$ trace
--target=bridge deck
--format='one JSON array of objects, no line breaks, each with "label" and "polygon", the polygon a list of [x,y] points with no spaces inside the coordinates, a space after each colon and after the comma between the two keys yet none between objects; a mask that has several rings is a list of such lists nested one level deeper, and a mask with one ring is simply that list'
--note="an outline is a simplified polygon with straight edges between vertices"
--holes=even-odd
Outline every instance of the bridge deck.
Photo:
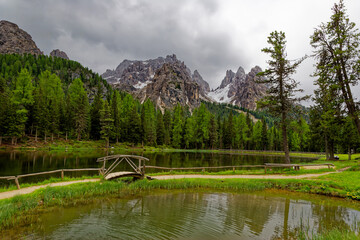
[{"label": "bridge deck", "polygon": [[106,175],[104,179],[106,180],[110,180],[123,177],[136,177],[141,178],[142,176],[142,174],[135,172],[129,172],[124,171],[120,172],[114,172],[107,175]]}]

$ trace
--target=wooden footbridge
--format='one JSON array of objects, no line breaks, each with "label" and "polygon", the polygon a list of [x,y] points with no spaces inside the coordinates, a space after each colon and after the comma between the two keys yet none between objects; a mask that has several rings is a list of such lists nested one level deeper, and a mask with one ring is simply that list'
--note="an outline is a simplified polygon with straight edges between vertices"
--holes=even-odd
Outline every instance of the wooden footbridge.
[{"label": "wooden footbridge", "polygon": [[[132,177],[139,178],[141,179],[145,177],[145,162],[150,160],[149,159],[141,156],[131,155],[112,155],[103,157],[97,159],[97,162],[103,162],[103,165],[101,169],[101,172],[104,177],[105,180],[110,180],[123,177]],[[114,172],[115,169],[121,162],[125,162],[129,164],[132,169],[135,171],[132,172],[128,171],[124,171]],[[108,161],[113,161],[111,165],[107,168],[106,169],[106,165]]]}]

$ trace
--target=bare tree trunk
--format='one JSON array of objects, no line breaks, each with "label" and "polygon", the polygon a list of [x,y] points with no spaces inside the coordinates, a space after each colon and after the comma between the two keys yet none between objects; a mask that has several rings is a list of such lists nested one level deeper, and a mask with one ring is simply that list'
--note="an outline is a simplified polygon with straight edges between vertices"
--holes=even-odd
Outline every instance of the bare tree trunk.
[{"label": "bare tree trunk", "polygon": [[351,147],[349,145],[348,150],[348,158],[349,162],[351,159],[351,155],[352,155],[351,151]]},{"label": "bare tree trunk", "polygon": [[51,141],[54,141],[54,134],[52,132]]},{"label": "bare tree trunk", "polygon": [[329,160],[329,151],[328,142],[327,135],[325,132],[325,148],[326,156],[326,160]]},{"label": "bare tree trunk", "polygon": [[46,144],[47,140],[46,129],[45,131],[44,141]]},{"label": "bare tree trunk", "polygon": [[66,130],[66,137],[65,139],[67,142],[68,138],[68,132]]},{"label": "bare tree trunk", "polygon": [[329,160],[334,160],[335,159],[334,156],[334,145],[332,140],[328,145],[329,147]]},{"label": "bare tree trunk", "polygon": [[286,114],[284,111],[282,114],[282,127],[283,143],[283,147],[285,155],[285,163],[290,164],[289,148],[288,144],[287,133],[286,118]]}]

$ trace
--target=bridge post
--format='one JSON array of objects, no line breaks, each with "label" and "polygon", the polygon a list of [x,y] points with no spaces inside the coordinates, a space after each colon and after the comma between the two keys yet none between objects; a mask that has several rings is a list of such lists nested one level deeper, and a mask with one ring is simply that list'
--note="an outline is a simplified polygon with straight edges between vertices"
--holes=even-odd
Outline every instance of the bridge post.
[{"label": "bridge post", "polygon": [[20,190],[20,185],[18,179],[18,177],[15,177],[15,183],[17,187],[18,190]]}]

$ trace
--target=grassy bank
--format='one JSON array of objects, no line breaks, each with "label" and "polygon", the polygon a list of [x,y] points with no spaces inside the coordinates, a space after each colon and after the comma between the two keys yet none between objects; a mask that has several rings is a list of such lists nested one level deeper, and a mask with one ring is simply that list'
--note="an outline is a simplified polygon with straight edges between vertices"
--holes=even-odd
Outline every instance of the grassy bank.
[{"label": "grassy bank", "polygon": [[[53,206],[71,206],[88,203],[94,201],[98,198],[125,197],[137,195],[160,189],[165,190],[173,190],[177,189],[186,190],[194,190],[207,189],[223,191],[247,192],[252,191],[262,191],[268,189],[280,189],[284,190],[325,195],[360,200],[360,184],[354,184],[349,186],[344,182],[339,182],[338,179],[328,180],[295,180],[291,179],[273,180],[227,179],[223,180],[219,179],[179,179],[177,180],[171,180],[151,181],[143,180],[128,184],[121,181],[105,182],[83,183],[60,187],[49,187],[44,189],[40,189],[30,194],[17,196],[10,199],[5,199],[0,201],[0,230],[5,228],[12,227],[18,224],[26,224],[35,221],[38,213],[47,209]],[[360,178],[353,175],[353,180]]]}]

